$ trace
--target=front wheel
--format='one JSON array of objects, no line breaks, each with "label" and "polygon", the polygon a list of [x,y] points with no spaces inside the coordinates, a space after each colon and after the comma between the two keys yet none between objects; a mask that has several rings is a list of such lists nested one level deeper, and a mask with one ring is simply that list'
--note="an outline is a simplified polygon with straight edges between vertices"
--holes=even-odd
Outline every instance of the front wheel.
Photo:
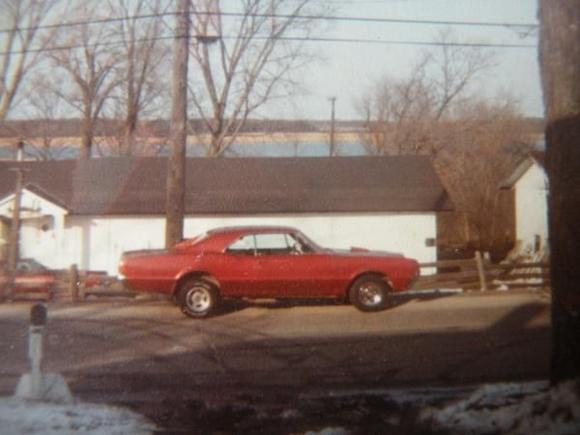
[{"label": "front wheel", "polygon": [[367,275],[359,278],[353,283],[349,290],[349,298],[351,303],[359,310],[365,312],[379,311],[389,307],[389,299],[391,288],[382,277],[374,275]]},{"label": "front wheel", "polygon": [[177,299],[183,313],[194,318],[202,318],[209,317],[215,310],[219,304],[220,298],[218,289],[212,284],[204,280],[198,279],[192,279],[182,283]]}]

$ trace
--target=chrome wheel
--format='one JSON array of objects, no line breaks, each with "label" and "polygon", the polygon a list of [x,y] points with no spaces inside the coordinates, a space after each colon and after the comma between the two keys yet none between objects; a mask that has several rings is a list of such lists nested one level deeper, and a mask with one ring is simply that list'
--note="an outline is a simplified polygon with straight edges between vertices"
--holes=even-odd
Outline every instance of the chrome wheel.
[{"label": "chrome wheel", "polygon": [[379,305],[382,301],[384,296],[383,291],[377,284],[373,283],[369,283],[359,287],[358,291],[359,293],[359,299],[361,303],[370,307]]},{"label": "chrome wheel", "polygon": [[384,277],[378,275],[370,274],[359,277],[352,285],[349,290],[348,294],[350,302],[358,309],[365,312],[374,311],[378,311],[386,308],[389,304],[390,299],[389,294],[391,290]]},{"label": "chrome wheel", "polygon": [[217,287],[211,283],[202,279],[191,279],[186,281],[181,285],[180,290],[177,295],[177,299],[183,313],[191,317],[198,318],[207,317],[213,313],[219,304],[220,298],[219,291]]},{"label": "chrome wheel", "polygon": [[189,290],[186,295],[186,304],[190,310],[196,313],[202,313],[208,310],[211,306],[211,302],[212,298],[207,288],[201,286],[197,286]]}]

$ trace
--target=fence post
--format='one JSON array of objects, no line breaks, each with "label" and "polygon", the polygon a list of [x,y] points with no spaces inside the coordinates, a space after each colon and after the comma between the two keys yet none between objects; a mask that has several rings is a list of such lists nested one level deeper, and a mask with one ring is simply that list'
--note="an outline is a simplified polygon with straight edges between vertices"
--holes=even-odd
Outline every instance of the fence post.
[{"label": "fence post", "polygon": [[70,292],[72,299],[74,303],[78,302],[79,298],[79,275],[77,266],[74,264],[70,266],[69,273],[69,284]]},{"label": "fence post", "polygon": [[477,267],[480,283],[480,287],[482,292],[487,291],[487,287],[483,258],[482,260],[482,255],[480,251],[476,251],[475,254],[475,260]]}]

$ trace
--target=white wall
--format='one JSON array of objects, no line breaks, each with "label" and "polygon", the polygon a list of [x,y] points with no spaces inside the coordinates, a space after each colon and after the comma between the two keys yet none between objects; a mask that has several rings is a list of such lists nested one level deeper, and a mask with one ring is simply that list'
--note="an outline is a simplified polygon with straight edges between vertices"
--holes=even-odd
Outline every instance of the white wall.
[{"label": "white wall", "polygon": [[68,225],[70,237],[74,240],[73,244],[77,246],[77,263],[81,269],[104,270],[116,276],[119,258],[122,252],[128,250],[162,248],[164,243],[165,219],[160,217],[129,217],[75,217],[71,218]]},{"label": "white wall", "polygon": [[520,245],[522,250],[526,250],[533,251],[535,238],[536,234],[541,238],[541,247],[547,246],[548,234],[547,205],[547,178],[545,172],[538,164],[533,164],[526,172],[515,185],[516,227],[516,238]]},{"label": "white wall", "polygon": [[[24,189],[22,193],[21,202],[20,258],[33,258],[45,265],[52,268],[58,268],[62,263],[71,264],[69,258],[62,254],[66,243],[64,236],[64,222],[67,211],[51,202],[28,190]],[[12,211],[14,195],[11,195],[0,202],[0,214],[9,218],[12,218]]]},{"label": "white wall", "polygon": [[[128,250],[163,248],[165,233],[165,218],[161,216],[152,217],[136,216],[115,217],[111,216],[96,217],[68,216],[66,210],[27,190],[23,190],[22,205],[27,211],[22,213],[21,240],[21,257],[31,257],[51,268],[67,268],[72,264],[77,264],[81,269],[104,270],[115,275],[121,253]],[[336,214],[285,214],[233,216],[188,216],[184,224],[184,236],[188,238],[220,226],[253,225],[278,225],[296,227],[322,246],[332,248],[347,249],[353,246],[402,253],[423,262],[436,261],[436,248],[426,246],[426,239],[436,237],[436,213],[341,213]],[[12,196],[0,200],[0,214],[11,218]]]},{"label": "white wall", "polygon": [[[426,238],[436,238],[436,219],[434,213],[422,214],[409,214],[365,213],[360,214],[298,215],[289,214],[281,215],[201,217],[187,217],[184,226],[184,234],[186,238],[191,237],[216,227],[238,225],[277,225],[292,226],[298,228],[322,246],[345,249],[355,246],[378,250],[400,252],[419,261],[436,261],[436,249],[425,245]],[[75,217],[70,220],[68,232],[70,244],[77,244],[80,261],[76,261],[82,269],[105,270],[112,274],[116,274],[119,257],[123,251],[139,249],[162,248],[164,244],[164,234],[165,220],[161,217],[109,217],[89,218]],[[83,244],[88,248],[81,252],[79,247]]]}]

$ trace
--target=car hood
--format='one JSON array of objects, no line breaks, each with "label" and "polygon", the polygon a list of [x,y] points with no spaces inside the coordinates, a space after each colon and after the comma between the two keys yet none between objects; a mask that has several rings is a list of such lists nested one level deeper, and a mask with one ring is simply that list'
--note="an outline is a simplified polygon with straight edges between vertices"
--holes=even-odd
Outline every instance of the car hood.
[{"label": "car hood", "polygon": [[161,255],[169,253],[170,251],[166,249],[142,249],[144,250],[139,250],[127,251],[123,252],[122,256],[126,258],[131,258],[148,256]]}]

